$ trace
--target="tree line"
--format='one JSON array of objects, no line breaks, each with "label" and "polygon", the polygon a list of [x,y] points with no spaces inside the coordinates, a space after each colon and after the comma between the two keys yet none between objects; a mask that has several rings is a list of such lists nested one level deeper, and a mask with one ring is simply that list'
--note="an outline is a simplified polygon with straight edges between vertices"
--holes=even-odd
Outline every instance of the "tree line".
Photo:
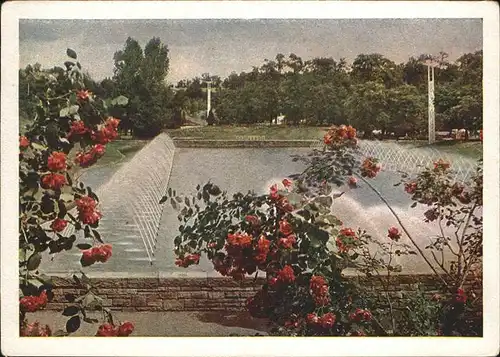
[{"label": "tree line", "polygon": [[[438,56],[420,55],[398,64],[380,54],[359,54],[351,65],[344,59],[336,60],[330,57],[321,57],[305,60],[293,53],[287,56],[280,54],[247,72],[232,73],[225,78],[207,73],[169,85],[167,80],[170,67],[168,46],[155,36],[143,47],[134,39],[129,37],[121,50],[115,52],[113,76],[96,82],[88,73],[84,73],[85,87],[102,98],[113,98],[122,95],[129,99],[127,107],[113,108],[113,114],[121,118],[120,129],[139,137],[153,137],[165,128],[177,128],[184,122],[187,116],[198,116],[206,110],[206,81],[210,79],[212,88],[212,104],[218,124],[244,124],[275,123],[281,115],[287,124],[326,125],[348,123],[369,134],[375,129],[400,135],[417,134],[427,129],[427,68],[422,62],[429,60],[435,63],[435,100],[437,129],[449,131],[454,128],[479,129],[482,125],[482,51],[464,54],[454,62],[448,61],[448,54],[441,52]],[[20,117],[25,121],[34,118],[40,99],[36,96],[46,85],[43,73],[57,77],[64,70],[61,66],[43,70],[38,63],[19,70],[19,87]]]},{"label": "tree line", "polygon": [[214,95],[214,107],[220,124],[250,124],[268,122],[273,124],[281,113],[288,124],[325,125],[348,123],[367,133],[376,130],[401,134],[416,134],[427,130],[428,97],[427,92],[427,66],[423,63],[427,60],[435,65],[435,104],[437,129],[449,131],[455,128],[478,130],[482,125],[482,51],[465,54],[452,63],[447,60],[448,55],[442,52],[437,56],[423,55],[412,57],[405,63],[398,64],[379,54],[359,54],[350,66],[345,59],[315,58],[305,61],[295,54],[286,57],[279,53],[274,60],[267,60],[259,67],[254,67],[250,72],[233,73],[223,80],[218,91]]}]

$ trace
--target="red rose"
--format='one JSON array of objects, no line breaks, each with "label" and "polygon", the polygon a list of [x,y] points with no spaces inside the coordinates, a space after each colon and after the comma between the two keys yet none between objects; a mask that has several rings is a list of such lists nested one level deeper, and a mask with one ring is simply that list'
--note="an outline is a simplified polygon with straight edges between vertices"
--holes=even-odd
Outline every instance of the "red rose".
[{"label": "red rose", "polygon": [[287,236],[293,233],[292,228],[288,221],[286,220],[281,220],[279,223],[279,228],[281,232],[282,233],[286,236]]},{"label": "red rose", "polygon": [[325,134],[323,139],[324,143],[324,144],[329,145],[333,143],[333,138],[331,134],[330,133],[326,133],[328,134]]},{"label": "red rose", "polygon": [[357,179],[354,177],[350,177],[348,183],[349,186],[352,187],[357,187]]},{"label": "red rose", "polygon": [[346,130],[347,134],[347,136],[349,139],[353,139],[356,138],[356,129],[351,126],[347,126]]},{"label": "red rose", "polygon": [[85,123],[81,120],[77,120],[77,121],[72,122],[68,136],[69,138],[75,135],[82,135],[89,131],[89,129],[85,127]]},{"label": "red rose", "polygon": [[295,235],[292,234],[285,238],[281,238],[279,241],[279,245],[286,249],[291,249],[296,242],[296,238]]},{"label": "red rose", "polygon": [[113,325],[109,323],[105,323],[105,324],[100,325],[96,334],[96,336],[105,337],[113,337],[117,336],[118,332],[118,330]]},{"label": "red rose", "polygon": [[186,258],[190,264],[197,264],[199,263],[200,255],[201,254],[189,254]]},{"label": "red rose", "polygon": [[323,286],[327,285],[326,281],[325,280],[322,276],[313,275],[310,280],[310,289],[314,291],[316,291],[320,290]]},{"label": "red rose", "polygon": [[218,245],[217,244],[216,242],[211,242],[207,244],[207,247],[210,248],[214,248]]},{"label": "red rose", "polygon": [[109,244],[104,244],[93,247],[91,250],[91,253],[94,258],[95,261],[103,263],[107,261],[112,255],[112,246]]},{"label": "red rose", "polygon": [[390,227],[388,230],[388,237],[393,240],[398,241],[400,239],[401,235],[399,231],[396,227]]},{"label": "red rose", "polygon": [[61,187],[67,183],[66,178],[65,176],[61,174],[51,173],[43,176],[41,182],[42,180],[42,186],[45,188],[56,190],[60,189]]},{"label": "red rose", "polygon": [[100,129],[96,132],[92,132],[91,136],[92,140],[96,141],[97,143],[104,144],[108,143],[112,141],[116,138],[118,134],[115,128],[109,125],[106,125]]},{"label": "red rose", "polygon": [[81,262],[82,266],[89,266],[95,263],[96,262],[92,249],[87,249],[89,250],[83,250],[82,253]]},{"label": "red rose", "polygon": [[344,228],[342,229],[341,229],[339,233],[340,235],[349,236],[355,237],[356,235],[356,233],[350,228]]},{"label": "red rose", "polygon": [[284,187],[288,188],[287,189],[291,187],[293,183],[292,181],[286,178],[285,179],[284,178],[282,182],[284,186]]},{"label": "red rose", "polygon": [[374,178],[382,168],[375,158],[370,157],[366,159],[363,161],[361,169],[361,174],[363,177]]},{"label": "red rose", "polygon": [[329,312],[325,314],[320,318],[320,320],[321,326],[326,329],[333,327],[333,324],[334,326],[336,320],[336,316],[333,313]]},{"label": "red rose", "polygon": [[417,188],[417,184],[414,182],[410,182],[405,184],[405,191],[409,194],[411,194],[415,192]]},{"label": "red rose", "polygon": [[278,283],[278,279],[277,277],[274,277],[270,278],[268,282],[270,286],[274,286]]},{"label": "red rose", "polygon": [[101,144],[96,144],[91,148],[90,153],[94,155],[94,156],[98,158],[102,157],[105,153],[105,146]]},{"label": "red rose", "polygon": [[57,218],[51,223],[50,228],[55,232],[60,232],[64,230],[66,228],[68,221],[67,221],[63,219]]},{"label": "red rose", "polygon": [[23,149],[27,148],[30,144],[29,140],[25,137],[27,136],[20,136],[19,141],[19,145],[21,149]]},{"label": "red rose", "polygon": [[434,171],[443,171],[447,170],[450,166],[450,164],[441,159],[437,160],[439,161],[434,162]]},{"label": "red rose", "polygon": [[117,335],[120,336],[129,336],[134,330],[134,324],[128,321],[124,321],[118,328]]},{"label": "red rose", "polygon": [[467,296],[462,288],[458,288],[460,289],[457,289],[457,294],[456,292],[455,300],[460,303],[466,303],[467,300]]},{"label": "red rose", "polygon": [[113,117],[108,117],[106,121],[106,126],[108,126],[116,130],[117,129],[120,122],[120,120]]},{"label": "red rose", "polygon": [[97,222],[103,216],[96,208],[97,204],[95,200],[88,196],[85,196],[80,199],[75,201],[79,215],[79,219],[85,224],[93,224]]},{"label": "red rose", "polygon": [[270,195],[269,195],[272,200],[277,200],[282,196],[278,194],[278,188],[277,184],[275,184],[270,187]]},{"label": "red rose", "polygon": [[254,227],[258,227],[260,224],[260,220],[257,216],[253,215],[248,215],[245,217],[245,221],[246,221],[252,225]]},{"label": "red rose", "polygon": [[24,297],[20,299],[20,307],[21,311],[26,312],[34,312],[41,309],[45,307],[48,301],[47,293],[44,291],[42,292],[41,292],[40,296],[24,296]]},{"label": "red rose", "polygon": [[361,321],[370,321],[372,318],[372,313],[368,310],[357,308],[353,314],[352,312],[349,316],[350,319],[356,321],[360,322]]},{"label": "red rose", "polygon": [[66,154],[62,152],[53,152],[48,158],[48,160],[47,165],[50,171],[61,171],[66,169]]},{"label": "red rose", "polygon": [[278,272],[278,279],[283,282],[286,283],[291,283],[295,281],[295,277],[294,272],[292,267],[288,265],[286,265],[283,269]]},{"label": "red rose", "polygon": [[88,100],[91,94],[92,93],[87,90],[81,90],[77,91],[77,99],[83,101],[84,101]]},{"label": "red rose", "polygon": [[282,197],[278,202],[278,208],[284,211],[285,212],[292,212],[294,209],[293,205],[289,203],[288,199],[286,197]]},{"label": "red rose", "polygon": [[46,325],[42,327],[38,321],[37,321],[30,324],[27,324],[21,328],[20,335],[20,336],[27,337],[46,337],[51,336],[51,331],[50,326]]},{"label": "red rose", "polygon": [[309,313],[311,314],[307,314],[306,319],[307,323],[311,325],[317,325],[319,322],[320,321],[318,316],[314,313]]}]

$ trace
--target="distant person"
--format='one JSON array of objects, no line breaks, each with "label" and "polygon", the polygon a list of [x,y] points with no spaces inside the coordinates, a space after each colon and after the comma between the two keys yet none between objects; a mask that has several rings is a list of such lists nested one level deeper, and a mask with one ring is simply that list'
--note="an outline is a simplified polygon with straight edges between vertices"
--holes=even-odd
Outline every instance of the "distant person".
[{"label": "distant person", "polygon": [[210,110],[209,114],[206,120],[208,125],[210,126],[215,124],[215,117],[212,110]]}]

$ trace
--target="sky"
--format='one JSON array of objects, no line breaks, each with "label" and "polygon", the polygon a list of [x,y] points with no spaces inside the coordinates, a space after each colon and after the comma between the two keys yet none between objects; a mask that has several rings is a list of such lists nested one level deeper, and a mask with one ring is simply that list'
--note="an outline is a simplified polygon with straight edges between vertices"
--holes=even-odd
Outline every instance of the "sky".
[{"label": "sky", "polygon": [[113,75],[113,54],[122,48],[128,36],[138,40],[142,47],[153,37],[158,37],[169,47],[170,69],[167,80],[172,83],[206,73],[224,78],[231,73],[251,70],[252,66],[259,66],[267,59],[274,59],[277,53],[289,54],[294,53],[304,60],[316,57],[346,58],[349,63],[359,54],[379,53],[398,63],[406,61],[410,57],[425,53],[436,54],[442,51],[449,53],[449,60],[455,60],[462,54],[482,49],[482,19],[309,19],[305,20],[283,19],[242,20],[234,19],[188,20],[37,20],[20,20],[20,68],[38,62],[44,67],[61,66],[67,59],[65,53],[67,47],[75,50],[84,69],[90,73],[94,79],[99,80]]}]

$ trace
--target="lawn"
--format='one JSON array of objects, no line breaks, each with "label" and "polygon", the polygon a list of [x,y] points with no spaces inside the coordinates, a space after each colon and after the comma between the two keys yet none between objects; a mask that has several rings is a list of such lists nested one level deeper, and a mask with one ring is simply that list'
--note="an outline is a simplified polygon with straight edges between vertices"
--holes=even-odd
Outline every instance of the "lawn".
[{"label": "lawn", "polygon": [[327,129],[322,127],[309,127],[301,126],[297,127],[281,126],[206,126],[202,127],[198,127],[168,130],[167,133],[173,138],[183,138],[213,140],[250,140],[254,139],[263,140],[318,140],[322,138]]},{"label": "lawn", "polygon": [[101,158],[96,166],[103,166],[117,163],[129,158],[138,151],[145,145],[150,141],[144,140],[138,140],[128,139],[126,140],[117,140],[107,144],[106,147],[106,151],[103,157]]},{"label": "lawn", "polygon": [[448,141],[441,141],[430,145],[423,141],[417,141],[419,142],[411,141],[406,142],[402,141],[399,141],[400,144],[404,144],[409,145],[416,147],[429,147],[437,150],[444,153],[449,154],[458,154],[469,158],[478,159],[482,157],[483,153],[482,142],[480,141],[466,141],[468,142],[450,140]]}]

